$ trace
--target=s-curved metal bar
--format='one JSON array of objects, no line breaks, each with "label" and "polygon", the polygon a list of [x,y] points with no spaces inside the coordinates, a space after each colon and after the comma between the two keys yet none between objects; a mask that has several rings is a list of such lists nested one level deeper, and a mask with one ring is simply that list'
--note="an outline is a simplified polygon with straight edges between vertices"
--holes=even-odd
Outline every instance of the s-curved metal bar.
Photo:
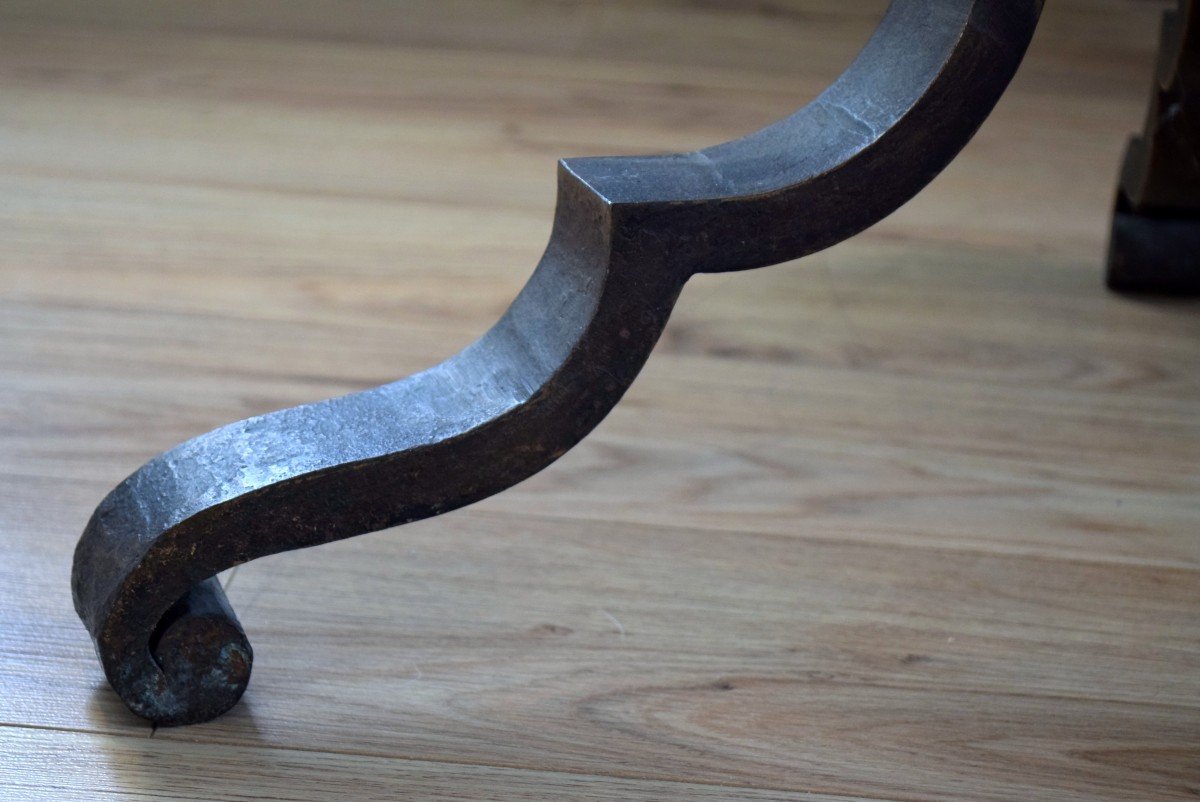
[{"label": "s-curved metal bar", "polygon": [[376,389],[241,421],[188,441],[150,461],[109,493],[88,523],[76,550],[72,583],[76,609],[93,637],[108,680],[133,712],[164,725],[213,719],[234,705],[249,682],[251,648],[214,575],[227,568],[269,554],[321,544],[451,511],[512,486],[549,465],[587,434],[618,401],[648,357],[686,280],[695,273],[742,270],[794,259],[841,241],[885,217],[926,185],[964,146],[997,101],[1016,70],[1036,26],[1042,0],[894,0],[876,32],[854,63],[828,90],[793,116],[748,137],[698,152],[667,156],[575,159],[559,163],[558,203],[550,242],[533,276],[498,323],[474,344],[437,367]]}]

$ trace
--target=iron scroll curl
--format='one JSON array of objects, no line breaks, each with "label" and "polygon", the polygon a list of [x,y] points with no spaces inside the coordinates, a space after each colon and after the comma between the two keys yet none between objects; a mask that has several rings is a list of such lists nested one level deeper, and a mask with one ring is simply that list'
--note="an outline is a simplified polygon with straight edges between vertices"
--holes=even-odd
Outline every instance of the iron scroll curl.
[{"label": "iron scroll curl", "polygon": [[508,488],[548,466],[590,432],[616,404],[644,364],[688,278],[696,273],[750,269],[795,259],[846,239],[885,217],[917,193],[953,159],[994,107],[1020,64],[1041,12],[1042,0],[893,0],[873,37],[847,71],[820,96],[792,116],[747,137],[701,151],[665,156],[571,159],[559,163],[557,204],[550,241],[532,277],[496,325],[461,353],[428,370],[378,388],[240,421],[194,438],[154,458],[117,486],[99,505],[77,545],[71,581],[75,607],[93,639],[107,679],[131,711],[160,724],[189,724],[213,719],[235,705],[250,680],[252,648],[214,575],[228,568],[269,554],[309,547],[445,513]]}]

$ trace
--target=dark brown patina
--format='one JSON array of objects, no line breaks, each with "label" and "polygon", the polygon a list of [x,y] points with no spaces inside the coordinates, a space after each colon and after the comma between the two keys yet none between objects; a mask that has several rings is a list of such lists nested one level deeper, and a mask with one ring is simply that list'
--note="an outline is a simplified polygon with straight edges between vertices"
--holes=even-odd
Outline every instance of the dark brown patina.
[{"label": "dark brown patina", "polygon": [[537,270],[498,324],[460,354],[422,373],[375,389],[234,423],[189,441],[151,460],[105,497],[87,526],[75,553],[73,588],[76,609],[92,635],[109,681],[132,711],[164,725],[208,721],[236,704],[248,682],[252,658],[249,644],[214,575],[231,566],[268,555],[392,527],[459,508],[516,484],[550,464],[592,430],[623,395],[648,357],[687,279],[695,273],[745,270],[801,257],[850,237],[892,212],[927,184],[962,148],[995,105],[1016,70],[1036,26],[1041,0],[894,0],[875,35],[845,74],[817,99],[790,117],[748,137],[699,152],[665,156],[573,159],[559,164],[559,194],[552,236]]}]

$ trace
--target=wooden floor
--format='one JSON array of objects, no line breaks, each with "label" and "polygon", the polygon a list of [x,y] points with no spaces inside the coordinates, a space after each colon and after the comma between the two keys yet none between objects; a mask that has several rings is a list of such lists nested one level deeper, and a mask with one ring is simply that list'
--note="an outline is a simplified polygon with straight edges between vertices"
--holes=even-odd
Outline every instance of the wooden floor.
[{"label": "wooden floor", "polygon": [[1,0],[0,22],[0,799],[421,799],[1168,800],[1200,795],[1200,304],[1115,297],[1101,287],[1107,218],[1124,139],[1141,125],[1162,2],[1054,0],[1015,86],[961,158],[918,199],[862,237],[796,264],[694,280],[642,378],[598,432],[551,469],[507,493],[445,518],[243,566],[223,578],[257,651],[253,680],[241,706],[211,725],[157,731],[127,712],[106,684],[69,596],[70,552],[91,510],[110,487],[156,452],[226,421],[382,383],[428,366],[470,342],[498,316],[532,269],[550,229],[556,157],[691,149],[745,133],[809,100],[848,63],[878,18],[883,0],[766,2],[507,0],[208,0]]}]

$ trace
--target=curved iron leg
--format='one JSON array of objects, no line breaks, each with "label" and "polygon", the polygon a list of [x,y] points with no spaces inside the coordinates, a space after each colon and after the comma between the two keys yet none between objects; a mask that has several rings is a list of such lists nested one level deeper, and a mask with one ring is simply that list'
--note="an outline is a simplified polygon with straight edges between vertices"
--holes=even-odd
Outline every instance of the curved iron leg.
[{"label": "curved iron leg", "polygon": [[478,341],[439,366],[383,387],[237,422],[190,440],[153,459],[114,489],[98,507],[77,545],[71,580],[76,609],[92,636],[108,680],[132,711],[161,724],[186,724],[214,718],[237,702],[250,676],[251,648],[213,575],[226,568],[269,554],[326,543],[448,512],[510,487],[546,467],[583,438],[620,399],[651,352],[686,281],[694,273],[741,270],[792,260],[843,240],[888,215],[926,185],[964,146],[998,100],[1016,70],[1036,26],[1042,0],[894,0],[876,33],[846,73],[817,99],[785,120],[742,139],[697,152],[653,157],[576,159],[560,163],[558,204],[550,244],[532,277],[499,322]]}]

